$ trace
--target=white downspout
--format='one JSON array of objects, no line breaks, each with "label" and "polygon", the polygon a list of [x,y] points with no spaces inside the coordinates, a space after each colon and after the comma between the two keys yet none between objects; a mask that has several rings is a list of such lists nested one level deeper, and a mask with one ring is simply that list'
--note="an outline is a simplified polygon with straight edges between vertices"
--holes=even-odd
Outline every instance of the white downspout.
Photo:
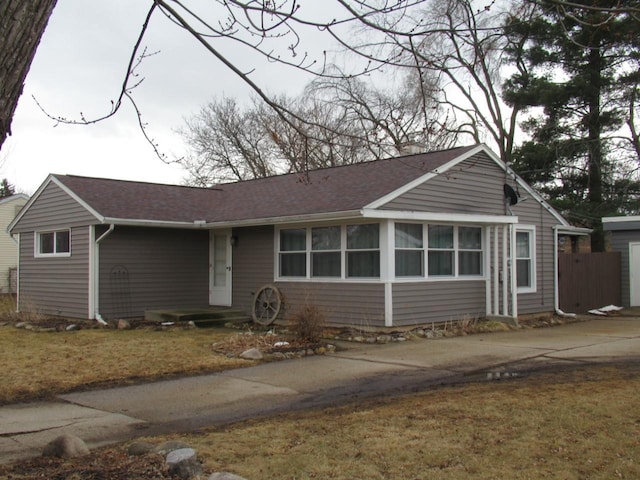
[{"label": "white downspout", "polygon": [[[18,234],[18,238],[16,239],[13,234],[9,234],[11,240],[16,244],[17,248],[16,271],[16,313],[20,312],[19,306],[20,304],[20,234]],[[9,292],[11,286],[9,283]],[[34,241],[35,239],[35,233],[34,235]]]},{"label": "white downspout", "polygon": [[94,316],[97,321],[102,324],[106,326],[106,323],[99,313],[99,244],[113,232],[115,228],[115,224],[110,224],[108,230],[103,233],[100,237],[95,240],[95,253],[93,261],[94,263],[93,283],[95,308]]}]

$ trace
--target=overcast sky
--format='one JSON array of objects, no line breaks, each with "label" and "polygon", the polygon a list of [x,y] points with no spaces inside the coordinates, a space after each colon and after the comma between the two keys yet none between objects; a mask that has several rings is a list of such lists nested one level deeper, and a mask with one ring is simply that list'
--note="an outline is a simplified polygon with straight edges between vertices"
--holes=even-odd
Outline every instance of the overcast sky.
[{"label": "overcast sky", "polygon": [[[59,0],[31,66],[12,126],[12,134],[2,147],[0,177],[6,177],[22,192],[33,193],[49,173],[71,174],[180,184],[185,174],[178,166],[165,164],[158,159],[139,131],[134,110],[128,105],[113,118],[93,126],[56,125],[40,111],[33,97],[52,115],[78,119],[80,112],[87,118],[101,116],[110,110],[112,101],[117,98],[130,54],[151,2],[124,0]],[[151,135],[169,157],[181,156],[185,147],[175,130],[210,100],[226,95],[246,99],[251,94],[249,89],[190,36],[156,12],[143,45],[151,52],[160,52],[145,60],[139,73],[146,79],[134,93]],[[231,59],[247,70],[257,66],[251,77],[272,93],[299,93],[309,78],[290,69],[258,62],[245,51],[228,49]],[[312,9],[322,2],[302,1],[302,7]]]}]

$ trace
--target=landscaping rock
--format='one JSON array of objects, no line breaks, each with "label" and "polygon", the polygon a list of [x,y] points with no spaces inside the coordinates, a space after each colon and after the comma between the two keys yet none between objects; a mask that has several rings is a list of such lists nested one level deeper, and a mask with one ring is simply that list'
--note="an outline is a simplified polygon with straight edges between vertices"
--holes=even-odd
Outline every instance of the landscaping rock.
[{"label": "landscaping rock", "polygon": [[66,326],[65,330],[68,331],[75,331],[80,330],[80,327],[76,324],[73,324]]},{"label": "landscaping rock", "polygon": [[15,328],[20,329],[26,329],[26,328],[28,324],[25,322],[18,322],[15,324]]},{"label": "landscaping rock", "polygon": [[190,448],[190,446],[184,442],[178,441],[167,441],[155,447],[153,451],[161,455],[165,455],[171,452],[176,450]]},{"label": "landscaping rock", "polygon": [[171,451],[167,455],[165,460],[170,474],[178,477],[184,480],[188,480],[196,478],[200,478],[203,472],[202,466],[197,459],[197,452],[192,448],[187,447]]},{"label": "landscaping rock", "polygon": [[384,344],[388,343],[392,341],[392,337],[389,335],[381,335],[377,337],[377,343]]},{"label": "landscaping rock", "polygon": [[193,459],[194,460],[188,460],[182,461],[169,467],[169,473],[172,475],[184,480],[199,479],[203,473],[203,469],[201,464],[197,460]]},{"label": "landscaping rock", "polygon": [[227,472],[217,472],[209,476],[208,480],[248,480],[243,477]]},{"label": "landscaping rock", "polygon": [[181,448],[183,449],[174,450],[168,453],[166,457],[166,462],[170,467],[177,464],[181,462],[195,460],[197,455],[195,450],[192,448]]},{"label": "landscaping rock", "polygon": [[124,319],[119,319],[117,322],[117,329],[120,330],[126,330],[131,329],[131,325],[129,321]]},{"label": "landscaping rock", "polygon": [[131,456],[135,456],[144,455],[153,451],[155,447],[153,444],[146,442],[135,442],[128,447],[127,453]]},{"label": "landscaping rock", "polygon": [[69,434],[65,434],[58,437],[47,444],[43,451],[42,456],[49,457],[55,457],[68,459],[83,456],[89,454],[90,452],[84,441],[80,438],[74,435]]},{"label": "landscaping rock", "polygon": [[252,360],[261,360],[264,358],[262,353],[256,348],[252,348],[245,351],[240,354],[240,358]]}]

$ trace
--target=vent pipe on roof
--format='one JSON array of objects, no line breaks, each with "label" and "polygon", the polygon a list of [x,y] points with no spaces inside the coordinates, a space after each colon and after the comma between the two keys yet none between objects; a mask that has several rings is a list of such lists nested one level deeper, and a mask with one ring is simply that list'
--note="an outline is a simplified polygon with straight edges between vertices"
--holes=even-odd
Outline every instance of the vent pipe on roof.
[{"label": "vent pipe on roof", "polygon": [[400,147],[400,154],[407,155],[413,155],[423,153],[426,151],[426,146],[418,142],[412,141],[404,143]]}]

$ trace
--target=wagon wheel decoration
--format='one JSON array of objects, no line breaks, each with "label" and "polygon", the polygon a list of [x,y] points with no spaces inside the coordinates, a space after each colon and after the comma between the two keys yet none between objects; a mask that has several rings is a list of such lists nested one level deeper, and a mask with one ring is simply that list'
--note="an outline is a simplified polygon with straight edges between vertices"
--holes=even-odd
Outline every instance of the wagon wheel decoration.
[{"label": "wagon wheel decoration", "polygon": [[273,285],[268,284],[261,287],[255,295],[253,304],[252,317],[255,322],[262,325],[268,325],[274,322],[280,311],[282,304],[282,298],[278,289]]}]

